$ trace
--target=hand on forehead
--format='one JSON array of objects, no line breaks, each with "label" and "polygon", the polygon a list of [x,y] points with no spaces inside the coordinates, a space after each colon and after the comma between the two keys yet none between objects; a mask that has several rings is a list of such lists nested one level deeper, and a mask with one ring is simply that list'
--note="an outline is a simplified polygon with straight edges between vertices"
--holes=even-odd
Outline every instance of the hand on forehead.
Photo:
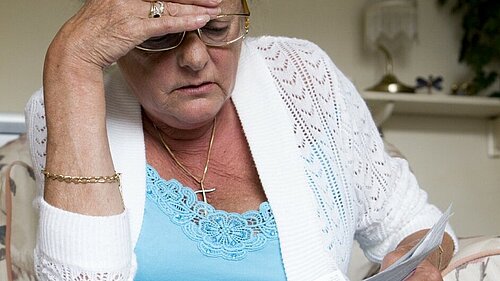
[{"label": "hand on forehead", "polygon": [[[243,3],[244,0],[172,0],[168,1],[164,0],[159,0],[160,1],[164,2],[170,15],[172,14],[171,10],[178,10],[178,7],[187,7],[191,5],[200,7],[213,8],[220,8],[221,14],[235,14],[247,12]],[[148,2],[157,2],[158,0],[142,0]]]},{"label": "hand on forehead", "polygon": [[[219,6],[222,10],[224,12],[241,12],[243,9],[242,0],[172,0],[168,1],[164,0],[160,0],[161,1],[168,3],[166,2],[171,2],[180,4],[193,5],[209,7]],[[159,0],[156,0],[144,0],[142,1],[151,2],[155,2]]]}]

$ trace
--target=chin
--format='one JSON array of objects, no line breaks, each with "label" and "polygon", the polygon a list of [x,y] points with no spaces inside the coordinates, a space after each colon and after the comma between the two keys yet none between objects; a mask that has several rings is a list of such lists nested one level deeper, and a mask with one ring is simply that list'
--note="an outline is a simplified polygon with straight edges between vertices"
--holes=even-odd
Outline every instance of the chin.
[{"label": "chin", "polygon": [[184,124],[189,127],[193,128],[197,127],[202,126],[209,122],[212,122],[214,118],[219,112],[223,104],[216,106],[192,106],[181,111],[176,113],[176,118],[180,123]]}]

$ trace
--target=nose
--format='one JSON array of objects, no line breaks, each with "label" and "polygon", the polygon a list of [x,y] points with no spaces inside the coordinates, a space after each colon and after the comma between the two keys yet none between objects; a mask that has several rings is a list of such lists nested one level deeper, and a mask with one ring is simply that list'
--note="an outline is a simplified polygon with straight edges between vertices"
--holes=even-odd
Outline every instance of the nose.
[{"label": "nose", "polygon": [[208,62],[210,58],[207,47],[199,37],[196,33],[196,31],[191,32],[187,32],[183,41],[180,46],[176,48],[178,55],[178,63],[182,68],[186,68],[195,71],[200,71],[205,67]]}]

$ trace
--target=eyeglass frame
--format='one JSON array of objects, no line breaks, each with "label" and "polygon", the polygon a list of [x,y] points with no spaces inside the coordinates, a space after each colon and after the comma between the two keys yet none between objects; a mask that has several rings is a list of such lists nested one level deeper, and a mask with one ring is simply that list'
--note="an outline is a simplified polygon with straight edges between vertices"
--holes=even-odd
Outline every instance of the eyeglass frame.
[{"label": "eyeglass frame", "polygon": [[[243,7],[244,13],[240,13],[220,14],[215,17],[216,19],[228,16],[241,16],[245,17],[245,33],[239,37],[230,41],[219,44],[213,44],[203,41],[202,37],[202,32],[201,30],[203,27],[196,29],[196,32],[201,41],[207,46],[216,47],[221,47],[226,46],[245,38],[249,31],[250,25],[250,11],[246,0],[242,0]],[[166,48],[156,49],[145,48],[138,45],[134,47],[142,51],[151,52],[159,52],[171,50],[176,48],[181,45],[185,37],[186,33],[191,31],[183,31],[179,43],[174,46]]]}]

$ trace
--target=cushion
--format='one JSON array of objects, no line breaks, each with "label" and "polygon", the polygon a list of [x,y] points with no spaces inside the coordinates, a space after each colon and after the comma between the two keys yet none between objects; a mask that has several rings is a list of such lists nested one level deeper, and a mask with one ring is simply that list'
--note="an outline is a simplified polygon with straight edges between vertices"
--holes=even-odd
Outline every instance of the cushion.
[{"label": "cushion", "polygon": [[467,238],[460,239],[460,251],[455,255],[447,268],[443,272],[443,277],[444,281],[496,281],[500,280],[500,236],[483,236],[479,237]]},{"label": "cushion", "polygon": [[[36,194],[36,189],[33,171],[30,167],[14,166],[11,171],[11,184],[12,212],[11,255],[13,267],[13,278],[18,281],[35,280],[34,276],[33,251],[35,246],[36,228],[38,220],[38,216],[36,211],[32,204],[34,198]],[[5,214],[6,210],[5,205],[5,183],[7,166],[14,161],[21,161],[29,164],[31,163],[26,135],[23,135],[18,138],[0,147],[0,176],[2,180],[2,188],[0,194],[0,208],[2,212],[0,216],[0,280],[7,280],[6,274],[5,255],[5,242],[6,218]]]}]

